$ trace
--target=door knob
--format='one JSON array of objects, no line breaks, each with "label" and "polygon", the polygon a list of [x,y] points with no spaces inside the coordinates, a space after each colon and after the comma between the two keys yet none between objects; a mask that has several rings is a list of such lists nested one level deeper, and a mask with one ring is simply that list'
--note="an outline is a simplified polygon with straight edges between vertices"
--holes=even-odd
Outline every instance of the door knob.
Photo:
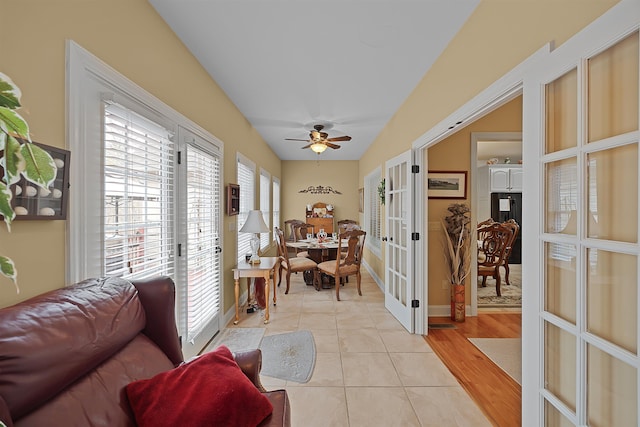
[{"label": "door knob", "polygon": [[387,237],[382,237],[381,240],[383,241],[387,241]]}]

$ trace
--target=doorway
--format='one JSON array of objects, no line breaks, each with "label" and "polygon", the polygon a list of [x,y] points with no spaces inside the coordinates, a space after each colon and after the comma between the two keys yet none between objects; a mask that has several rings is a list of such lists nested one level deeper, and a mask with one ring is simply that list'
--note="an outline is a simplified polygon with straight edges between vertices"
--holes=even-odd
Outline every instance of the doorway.
[{"label": "doorway", "polygon": [[[519,230],[512,248],[507,265],[509,269],[507,278],[507,267],[500,267],[501,295],[497,295],[495,278],[490,277],[480,281],[477,274],[477,259],[472,259],[471,283],[476,296],[472,298],[472,312],[483,311],[503,311],[520,312],[522,305],[521,255],[522,241],[522,166],[523,162],[522,149],[522,132],[471,132],[471,186],[472,226],[487,220],[502,222],[513,220],[518,224]],[[520,97],[508,108],[520,108],[522,100]],[[499,108],[494,114],[505,115]],[[483,281],[487,286],[480,286]],[[519,124],[521,128],[522,119]]]}]

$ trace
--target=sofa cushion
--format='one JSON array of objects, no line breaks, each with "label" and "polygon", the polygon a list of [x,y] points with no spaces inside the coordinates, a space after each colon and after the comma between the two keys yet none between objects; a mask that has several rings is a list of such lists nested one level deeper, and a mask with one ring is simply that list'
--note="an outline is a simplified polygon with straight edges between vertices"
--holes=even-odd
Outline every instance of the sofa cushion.
[{"label": "sofa cushion", "polygon": [[171,369],[175,366],[153,341],[143,334],[139,334],[122,349],[102,364],[41,406],[22,417],[15,422],[16,427],[62,426],[69,427],[103,426],[116,427],[135,426],[135,417],[129,406],[125,388],[130,382],[143,378],[151,378],[157,374]]},{"label": "sofa cushion", "polygon": [[131,283],[120,279],[93,279],[75,285],[49,292],[4,309],[0,313],[0,394],[5,400],[14,420],[18,419],[41,405],[98,366],[129,343],[144,328],[146,320],[145,312],[137,296],[137,292]]},{"label": "sofa cushion", "polygon": [[217,425],[224,426],[256,426],[273,412],[273,407],[271,403],[242,372],[226,345],[220,347],[176,368],[159,374],[150,379],[135,381],[128,385],[126,389],[130,404],[135,416],[138,426],[178,425],[201,426]]}]

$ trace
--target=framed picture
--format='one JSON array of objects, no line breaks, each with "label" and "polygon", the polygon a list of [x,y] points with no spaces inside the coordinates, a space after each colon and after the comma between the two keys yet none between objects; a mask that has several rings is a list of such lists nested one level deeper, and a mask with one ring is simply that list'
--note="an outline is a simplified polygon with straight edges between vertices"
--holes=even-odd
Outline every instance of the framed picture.
[{"label": "framed picture", "polygon": [[428,198],[433,199],[466,199],[467,175],[467,171],[429,171],[427,179],[428,194]]},{"label": "framed picture", "polygon": [[364,212],[364,188],[359,188],[359,212],[362,213]]}]

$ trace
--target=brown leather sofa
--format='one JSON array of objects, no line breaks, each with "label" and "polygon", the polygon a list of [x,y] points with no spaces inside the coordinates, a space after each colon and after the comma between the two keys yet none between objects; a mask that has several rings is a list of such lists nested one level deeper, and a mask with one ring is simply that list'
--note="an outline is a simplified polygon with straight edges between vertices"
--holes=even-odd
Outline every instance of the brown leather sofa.
[{"label": "brown leather sofa", "polygon": [[[0,310],[0,420],[8,426],[135,426],[135,419],[128,402],[125,387],[134,380],[148,378],[182,364],[183,358],[174,316],[175,296],[174,283],[168,277],[131,282],[120,279],[92,279],[44,294]],[[265,391],[260,382],[261,354],[259,350],[233,355],[244,373],[269,400],[274,408],[273,412],[259,426],[290,426],[289,401],[285,390]]]}]

